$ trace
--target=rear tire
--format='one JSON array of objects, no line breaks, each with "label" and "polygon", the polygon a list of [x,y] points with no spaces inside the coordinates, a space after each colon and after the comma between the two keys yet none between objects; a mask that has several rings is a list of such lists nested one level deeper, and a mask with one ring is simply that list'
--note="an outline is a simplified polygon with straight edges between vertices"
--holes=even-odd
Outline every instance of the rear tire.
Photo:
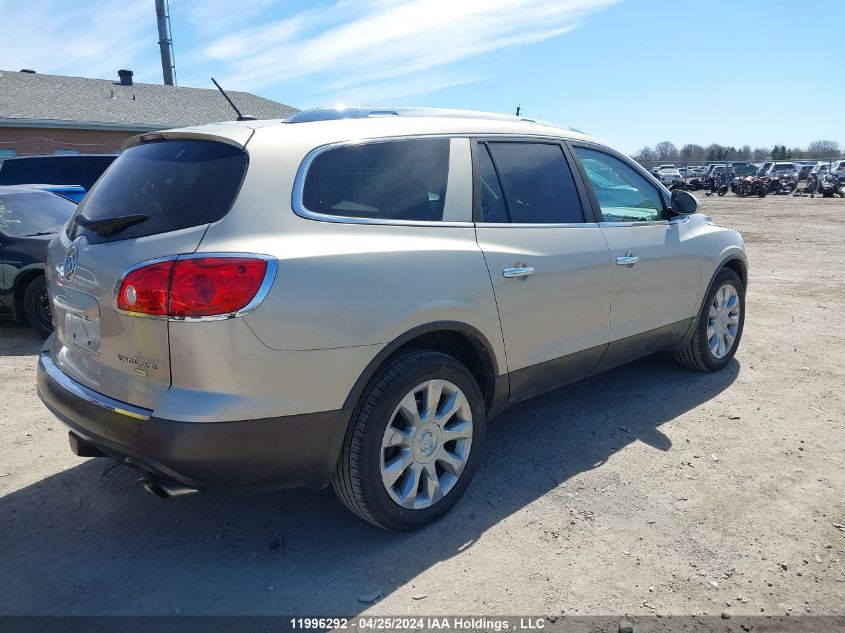
[{"label": "rear tire", "polygon": [[740,277],[732,269],[722,268],[716,276],[702,305],[694,331],[686,346],[675,354],[676,360],[685,367],[706,372],[718,371],[726,366],[734,356],[740,342],[744,326],[745,310],[745,289]]},{"label": "rear tire", "polygon": [[23,302],[25,316],[30,326],[43,338],[49,337],[53,333],[54,328],[46,286],[46,281],[44,276],[39,276],[32,280],[27,286],[24,293]]},{"label": "rear tire", "polygon": [[332,484],[340,500],[354,513],[376,526],[393,530],[411,530],[419,528],[442,516],[460,499],[473,477],[483,446],[486,424],[484,401],[475,379],[465,366],[450,356],[433,351],[413,350],[391,359],[371,380],[350,420]]}]

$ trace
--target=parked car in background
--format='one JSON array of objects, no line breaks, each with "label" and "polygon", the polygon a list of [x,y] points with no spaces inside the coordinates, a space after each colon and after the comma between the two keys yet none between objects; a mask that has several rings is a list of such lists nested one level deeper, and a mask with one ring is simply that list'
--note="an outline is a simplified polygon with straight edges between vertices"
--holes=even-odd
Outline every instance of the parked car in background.
[{"label": "parked car in background", "polygon": [[791,176],[795,176],[798,170],[794,162],[774,162],[770,167],[766,175],[770,177],[779,177],[784,174]]},{"label": "parked car in background", "polygon": [[682,174],[681,174],[674,164],[666,164],[658,167],[657,172],[658,177],[663,183],[669,184],[675,180],[679,180],[683,178]]},{"label": "parked car in background", "polygon": [[756,175],[756,168],[749,163],[742,161],[730,161],[725,164],[737,175],[741,176],[749,175],[752,170]]},{"label": "parked car in background", "polygon": [[703,168],[699,166],[686,166],[684,167],[680,167],[678,170],[683,177],[686,178],[700,177],[703,172]]},{"label": "parked car in background", "polygon": [[26,186],[28,187],[45,191],[64,197],[78,204],[83,199],[87,192],[82,186],[76,185],[59,185],[37,184],[27,184]]},{"label": "parked car in background", "polygon": [[808,176],[811,172],[814,166],[806,165],[802,165],[798,170],[796,176],[796,180],[801,181],[806,180]]},{"label": "parked car in background", "polygon": [[77,205],[66,198],[41,190],[24,186],[0,186],[0,315],[14,318],[18,323],[27,324],[45,338],[54,330],[45,281],[45,266],[48,243],[75,212]]},{"label": "parked car in background", "polygon": [[710,163],[705,169],[702,175],[702,178],[709,178],[717,168],[721,167],[724,168],[726,164],[722,163]]},{"label": "parked car in background", "polygon": [[810,171],[820,180],[826,174],[831,172],[832,163],[829,161],[820,161],[810,166]]},{"label": "parked car in background", "polygon": [[374,525],[394,529],[417,529],[447,512],[465,492],[482,456],[487,420],[515,402],[659,350],[672,350],[684,367],[713,372],[729,366],[742,337],[747,260],[741,236],[696,213],[697,200],[685,191],[669,192],[632,160],[583,133],[515,117],[456,111],[349,108],[300,112],[283,121],[236,122],[137,136],[81,203],[77,213],[50,246],[48,280],[58,329],[38,361],[38,395],[69,428],[78,455],[109,455],[144,472],[148,490],[164,497],[215,488],[333,487],[346,507]]},{"label": "parked car in background", "polygon": [[728,166],[724,164],[717,164],[712,166],[712,169],[705,173],[702,177],[703,180],[707,180],[711,177],[718,178],[725,184],[729,183],[736,175],[734,171]]},{"label": "parked car in background", "polygon": [[6,159],[0,166],[0,185],[40,184],[59,185],[77,185],[86,191],[90,189],[100,176],[115,159],[118,155],[106,154],[80,154],[72,155],[25,156]]},{"label": "parked car in background", "polygon": [[835,173],[839,178],[841,183],[845,184],[845,160],[834,160],[831,169],[831,173]]},{"label": "parked car in background", "polygon": [[756,164],[757,168],[757,174],[755,175],[762,176],[766,176],[773,162],[769,161],[768,162],[764,162],[760,164]]}]

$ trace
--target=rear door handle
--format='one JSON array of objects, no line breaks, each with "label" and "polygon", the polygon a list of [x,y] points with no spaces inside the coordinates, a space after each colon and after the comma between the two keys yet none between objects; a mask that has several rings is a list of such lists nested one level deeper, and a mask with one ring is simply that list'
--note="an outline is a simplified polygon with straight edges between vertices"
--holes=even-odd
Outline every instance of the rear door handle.
[{"label": "rear door handle", "polygon": [[635,256],[628,252],[625,256],[619,257],[616,260],[617,265],[631,267],[639,262],[639,257]]},{"label": "rear door handle", "polygon": [[523,280],[529,276],[534,274],[535,268],[530,266],[526,266],[524,262],[518,262],[514,268],[508,268],[503,270],[503,276],[506,278],[515,278]]}]

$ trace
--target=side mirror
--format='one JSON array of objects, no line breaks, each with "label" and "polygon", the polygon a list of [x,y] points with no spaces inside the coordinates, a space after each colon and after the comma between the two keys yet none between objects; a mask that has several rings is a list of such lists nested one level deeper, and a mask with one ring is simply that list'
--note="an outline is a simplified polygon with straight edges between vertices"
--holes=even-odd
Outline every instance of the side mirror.
[{"label": "side mirror", "polygon": [[691,194],[686,191],[679,189],[675,189],[671,194],[671,208],[674,213],[682,215],[691,215],[696,213],[698,209],[698,200]]}]

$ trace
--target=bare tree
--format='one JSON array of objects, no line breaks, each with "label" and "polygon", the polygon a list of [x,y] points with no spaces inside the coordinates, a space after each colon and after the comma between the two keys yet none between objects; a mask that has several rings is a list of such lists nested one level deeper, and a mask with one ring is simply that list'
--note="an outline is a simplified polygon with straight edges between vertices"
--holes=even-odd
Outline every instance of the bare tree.
[{"label": "bare tree", "polygon": [[830,140],[818,140],[809,144],[807,152],[811,157],[837,157],[840,153],[838,143]]},{"label": "bare tree", "polygon": [[659,161],[675,161],[678,157],[678,151],[676,146],[672,143],[668,141],[663,141],[656,144],[655,149]]},{"label": "bare tree", "polygon": [[764,148],[758,147],[753,150],[753,160],[760,161],[765,160],[769,156],[770,152],[769,148]]},{"label": "bare tree", "polygon": [[686,144],[681,149],[679,153],[680,159],[684,162],[699,162],[703,159],[705,152],[702,146],[695,144]]},{"label": "bare tree", "polygon": [[653,162],[658,160],[658,154],[652,148],[648,146],[644,146],[634,154],[633,158],[638,162],[642,164]]}]

